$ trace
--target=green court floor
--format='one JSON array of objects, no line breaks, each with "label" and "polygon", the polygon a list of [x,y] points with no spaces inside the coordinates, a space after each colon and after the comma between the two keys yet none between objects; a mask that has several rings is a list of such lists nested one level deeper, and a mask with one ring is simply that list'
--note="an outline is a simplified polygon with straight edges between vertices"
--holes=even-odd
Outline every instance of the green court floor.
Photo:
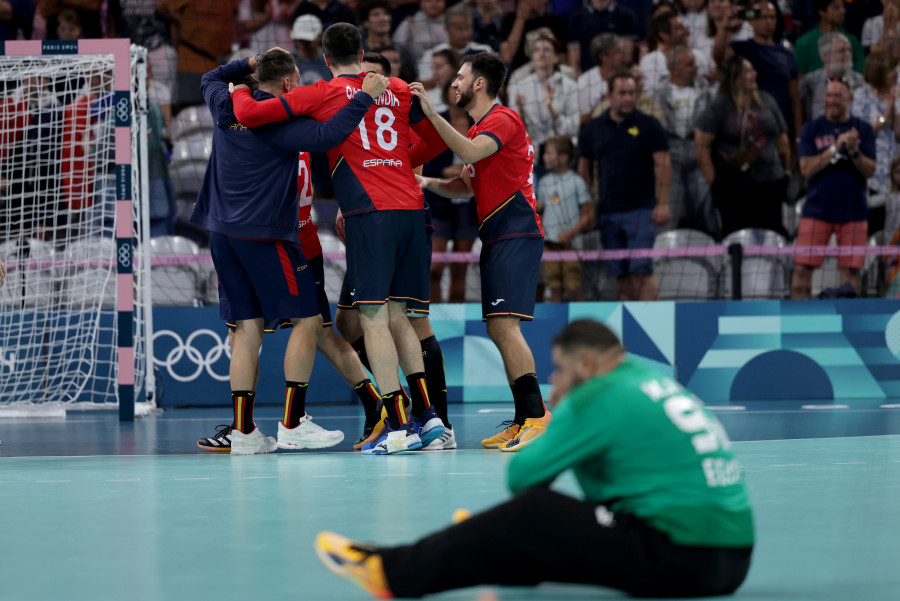
[{"label": "green court floor", "polygon": [[[447,525],[454,508],[483,509],[506,498],[504,478],[507,456],[480,449],[367,458],[353,453],[306,453],[243,457],[191,455],[44,457],[5,457],[0,460],[0,601],[152,600],[352,600],[369,598],[365,593],[328,573],[315,557],[311,543],[318,530],[327,529],[368,541],[398,544]],[[900,591],[900,436],[741,442],[734,443],[746,472],[757,517],[758,543],[750,576],[735,599],[767,601],[897,601]],[[528,589],[469,589],[433,597],[448,600],[578,600],[622,597],[614,591],[555,585]],[[574,482],[566,477],[557,486],[574,492]]]}]

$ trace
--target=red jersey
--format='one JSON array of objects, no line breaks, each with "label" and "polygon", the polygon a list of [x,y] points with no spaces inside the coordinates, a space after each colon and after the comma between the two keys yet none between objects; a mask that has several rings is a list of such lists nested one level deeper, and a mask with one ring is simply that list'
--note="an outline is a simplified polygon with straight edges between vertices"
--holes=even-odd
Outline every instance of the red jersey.
[{"label": "red jersey", "polygon": [[496,104],[468,131],[468,139],[474,139],[480,135],[487,135],[496,141],[500,150],[473,164],[466,165],[476,203],[479,222],[479,236],[485,244],[501,238],[525,236],[544,236],[536,206],[536,200],[533,188],[533,171],[534,149],[521,118],[513,109]]},{"label": "red jersey", "polygon": [[300,241],[304,255],[307,260],[322,254],[322,248],[317,234],[318,228],[311,218],[311,213],[313,193],[309,152],[300,152],[299,157],[298,184],[299,202],[299,231]]},{"label": "red jersey", "polygon": [[[433,128],[413,98],[406,83],[396,78],[390,78],[390,87],[374,103],[355,131],[343,142],[327,153],[335,189],[344,216],[376,210],[423,210],[423,195],[412,172],[409,153],[411,127]],[[307,115],[321,121],[327,120],[343,107],[360,91],[365,74],[337,76],[330,81],[296,88],[279,98],[256,102],[246,90],[237,90],[233,96],[234,112],[241,124],[251,127],[286,119],[298,115]]]}]

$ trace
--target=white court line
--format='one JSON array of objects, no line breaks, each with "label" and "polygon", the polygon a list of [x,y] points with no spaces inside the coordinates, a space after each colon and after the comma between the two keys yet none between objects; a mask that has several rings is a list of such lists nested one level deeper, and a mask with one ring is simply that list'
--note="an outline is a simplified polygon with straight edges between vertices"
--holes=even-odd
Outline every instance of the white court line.
[{"label": "white court line", "polygon": [[140,481],[140,479],[109,479],[105,481],[108,482],[133,482]]},{"label": "white court line", "polygon": [[514,413],[515,409],[513,408],[498,408],[496,409],[478,409],[478,414],[502,413]]},{"label": "white court line", "polygon": [[881,407],[879,408],[890,409],[895,409],[900,408],[900,404],[883,404],[879,406]]},{"label": "white court line", "polygon": [[382,474],[382,476],[400,476],[409,477],[414,476],[414,474],[398,473],[384,473],[386,474]]},{"label": "white court line", "polygon": [[803,463],[805,464],[776,464],[769,466],[772,467],[783,467],[800,466],[804,466],[808,464]]},{"label": "white court line", "polygon": [[480,475],[483,473],[479,472],[462,472],[458,473],[447,473],[447,475]]},{"label": "white court line", "polygon": [[275,479],[278,477],[274,476],[245,476],[244,479]]},{"label": "white court line", "polygon": [[315,475],[309,476],[312,478],[345,478],[346,476],[347,475],[340,474],[338,475]]},{"label": "white court line", "polygon": [[43,481],[34,481],[37,483],[68,483],[72,481],[70,480],[47,480]]},{"label": "white court line", "polygon": [[711,410],[722,411],[742,411],[746,410],[746,406],[711,406],[707,405],[707,408]]},{"label": "white court line", "polygon": [[176,478],[173,480],[178,481],[201,480],[208,480],[211,478],[207,477],[194,477],[190,478]]},{"label": "white court line", "polygon": [[852,465],[861,464],[865,464],[868,462],[837,462],[833,464],[836,465]]},{"label": "white court line", "polygon": [[821,410],[844,409],[849,409],[848,405],[837,404],[839,405],[802,405],[802,409],[811,410]]}]

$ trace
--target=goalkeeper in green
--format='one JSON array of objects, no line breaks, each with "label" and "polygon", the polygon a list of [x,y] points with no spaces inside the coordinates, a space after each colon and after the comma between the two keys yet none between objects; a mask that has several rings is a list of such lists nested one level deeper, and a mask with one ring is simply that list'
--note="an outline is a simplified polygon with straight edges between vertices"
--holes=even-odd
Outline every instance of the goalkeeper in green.
[{"label": "goalkeeper in green", "polygon": [[[754,539],[753,517],[742,474],[721,424],[694,395],[666,376],[629,358],[611,330],[593,320],[576,320],[555,338],[553,349],[555,398],[561,398],[546,434],[511,459],[507,480],[512,499],[410,545],[396,547],[370,546],[325,531],[316,538],[316,552],[330,570],[380,597],[415,597],[446,590],[485,584],[527,586],[547,582],[590,584],[618,589],[639,597],[694,597],[732,594],[743,582],[749,569]],[[584,501],[556,492],[549,487],[558,476],[571,469],[583,493]]]}]

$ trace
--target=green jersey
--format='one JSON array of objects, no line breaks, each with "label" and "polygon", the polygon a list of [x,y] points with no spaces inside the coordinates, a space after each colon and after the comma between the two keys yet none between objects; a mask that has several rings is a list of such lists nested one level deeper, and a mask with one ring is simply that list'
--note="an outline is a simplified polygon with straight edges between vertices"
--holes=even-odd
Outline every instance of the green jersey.
[{"label": "green jersey", "polygon": [[588,502],[606,505],[611,510],[633,514],[657,529],[668,534],[675,544],[726,547],[750,546],[754,540],[753,517],[740,468],[730,448],[731,444],[720,423],[697,398],[673,380],[629,359],[607,375],[590,380],[576,387],[556,409],[546,433],[516,454],[508,468],[508,486],[515,493],[532,486],[548,484],[565,471],[571,468]]}]

